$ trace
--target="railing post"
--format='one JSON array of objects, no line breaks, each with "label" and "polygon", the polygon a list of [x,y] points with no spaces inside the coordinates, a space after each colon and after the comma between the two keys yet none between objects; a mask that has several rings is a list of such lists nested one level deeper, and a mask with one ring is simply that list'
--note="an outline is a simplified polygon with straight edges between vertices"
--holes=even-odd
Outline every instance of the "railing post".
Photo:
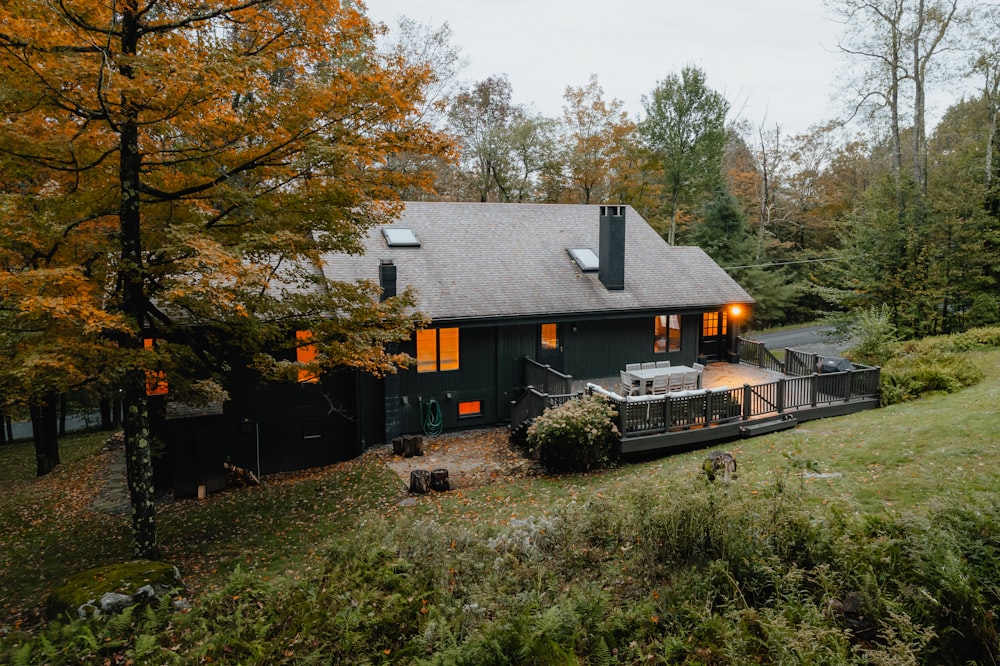
[{"label": "railing post", "polygon": [[743,389],[742,420],[749,420],[752,415],[752,402],[753,396],[751,388],[753,388],[748,384],[744,384]]},{"label": "railing post", "polygon": [[785,401],[786,381],[783,377],[778,379],[776,390],[776,405],[778,414],[783,414],[785,407]]},{"label": "railing post", "polygon": [[819,375],[814,371],[811,376],[810,397],[811,406],[815,408],[817,404],[818,386],[818,381]]},{"label": "railing post", "polygon": [[672,415],[671,402],[670,398],[664,395],[664,433],[669,432],[671,425]]},{"label": "railing post", "polygon": [[854,370],[850,370],[846,372],[846,378],[847,384],[845,388],[845,397],[844,402],[849,402],[851,398],[853,393],[854,377]]}]

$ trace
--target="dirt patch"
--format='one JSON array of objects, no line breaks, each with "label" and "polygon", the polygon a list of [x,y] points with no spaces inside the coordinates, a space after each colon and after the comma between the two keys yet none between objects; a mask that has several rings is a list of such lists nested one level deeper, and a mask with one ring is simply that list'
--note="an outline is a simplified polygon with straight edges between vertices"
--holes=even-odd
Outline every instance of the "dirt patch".
[{"label": "dirt patch", "polygon": [[509,430],[505,427],[482,430],[473,430],[423,438],[424,455],[407,458],[392,453],[392,449],[387,447],[381,454],[384,463],[408,486],[411,471],[417,469],[433,470],[438,469],[448,469],[450,486],[454,489],[480,486],[506,478],[524,476],[537,472],[536,463],[526,458],[510,445],[508,438]]}]

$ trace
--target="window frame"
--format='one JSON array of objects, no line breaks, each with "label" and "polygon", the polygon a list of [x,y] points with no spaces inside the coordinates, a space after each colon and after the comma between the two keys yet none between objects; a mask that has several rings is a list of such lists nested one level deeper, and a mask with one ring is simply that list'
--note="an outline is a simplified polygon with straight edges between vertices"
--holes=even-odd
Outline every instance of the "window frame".
[{"label": "window frame", "polygon": [[658,354],[678,352],[682,351],[682,316],[678,314],[662,314],[654,316],[653,353]]},{"label": "window frame", "polygon": [[[417,362],[416,369],[419,374],[456,371],[460,369],[460,338],[459,327],[446,327],[444,328],[433,328],[417,329],[415,337],[416,354]],[[444,332],[444,340],[441,339]]]}]

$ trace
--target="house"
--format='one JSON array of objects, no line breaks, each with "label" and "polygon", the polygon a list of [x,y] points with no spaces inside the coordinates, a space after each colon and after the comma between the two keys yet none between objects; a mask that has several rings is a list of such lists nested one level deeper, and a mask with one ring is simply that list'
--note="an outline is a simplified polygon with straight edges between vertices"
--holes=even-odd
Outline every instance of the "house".
[{"label": "house", "polygon": [[[364,255],[327,254],[321,258],[324,276],[336,281],[378,280],[387,298],[408,286],[416,289],[418,307],[432,322],[399,348],[417,360],[414,366],[381,380],[349,370],[324,376],[320,385],[235,388],[209,434],[172,433],[201,458],[224,458],[263,473],[306,467],[348,458],[401,434],[482,427],[509,422],[512,402],[525,390],[528,359],[579,380],[615,376],[626,363],[661,360],[687,365],[701,358],[725,358],[735,339],[728,313],[732,306],[750,306],[754,300],[699,247],[672,247],[630,206],[409,202],[396,222],[368,233]],[[210,453],[203,450],[208,440],[217,442]]]}]

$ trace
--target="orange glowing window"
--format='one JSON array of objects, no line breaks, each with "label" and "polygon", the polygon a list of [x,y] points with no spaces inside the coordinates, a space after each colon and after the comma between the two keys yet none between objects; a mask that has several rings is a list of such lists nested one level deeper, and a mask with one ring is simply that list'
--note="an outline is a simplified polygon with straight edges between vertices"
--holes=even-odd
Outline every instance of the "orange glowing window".
[{"label": "orange glowing window", "polygon": [[443,371],[456,370],[459,368],[459,328],[445,328],[439,330],[439,370]]},{"label": "orange glowing window", "polygon": [[443,328],[441,329],[422,329],[417,331],[417,369],[418,373],[455,370],[459,369],[459,328]]},{"label": "orange glowing window", "polygon": [[[296,348],[296,362],[303,364],[308,364],[315,361],[317,354],[315,346],[308,342],[313,339],[311,331],[306,331],[300,330],[296,332],[297,345]],[[318,374],[309,370],[303,368],[298,371],[298,383],[316,383],[320,380]]]},{"label": "orange glowing window", "polygon": [[458,403],[458,413],[459,417],[469,417],[482,415],[482,402],[477,400],[475,401],[464,401]]},{"label": "orange glowing window", "polygon": [[433,372],[437,370],[437,329],[421,329],[416,332],[417,362],[417,369],[418,373]]},{"label": "orange glowing window", "polygon": [[681,319],[679,315],[659,315],[654,318],[654,352],[657,353],[681,351]]},{"label": "orange glowing window", "polygon": [[707,312],[703,314],[703,328],[702,335],[705,337],[714,337],[719,335],[719,312]]},{"label": "orange glowing window", "polygon": [[[153,396],[166,395],[168,392],[168,385],[165,372],[151,370],[146,372],[145,379],[147,396]],[[151,351],[154,347],[154,340],[147,337],[144,341],[144,348]]]},{"label": "orange glowing window", "polygon": [[541,348],[544,350],[556,350],[558,347],[558,335],[557,324],[541,324]]}]

